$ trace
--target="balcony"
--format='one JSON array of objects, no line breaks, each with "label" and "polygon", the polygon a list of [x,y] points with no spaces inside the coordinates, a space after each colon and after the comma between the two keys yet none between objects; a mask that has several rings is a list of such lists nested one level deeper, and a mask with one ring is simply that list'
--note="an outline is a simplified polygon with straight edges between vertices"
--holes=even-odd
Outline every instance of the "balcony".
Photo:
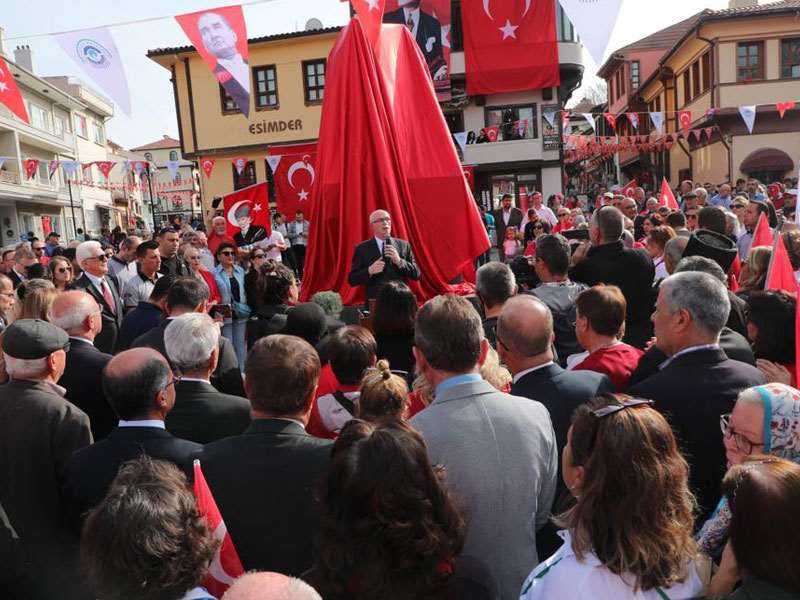
[{"label": "balcony", "polygon": [[558,159],[558,151],[552,151],[544,152],[541,138],[504,141],[490,143],[469,145],[465,147],[463,164],[478,164],[512,162],[534,160]]},{"label": "balcony", "polygon": [[20,179],[19,174],[14,172],[8,171],[0,171],[0,184],[9,184],[20,185]]}]

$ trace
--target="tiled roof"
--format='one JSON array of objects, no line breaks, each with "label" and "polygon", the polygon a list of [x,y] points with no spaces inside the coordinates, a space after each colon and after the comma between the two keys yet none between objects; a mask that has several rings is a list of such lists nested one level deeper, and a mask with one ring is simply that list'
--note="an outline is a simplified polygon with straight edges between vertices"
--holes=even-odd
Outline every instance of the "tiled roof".
[{"label": "tiled roof", "polygon": [[615,52],[622,54],[634,50],[657,49],[661,48],[668,49],[672,47],[679,39],[697,23],[705,11],[697,13],[686,19],[654,33],[628,45]]},{"label": "tiled roof", "polygon": [[161,140],[134,148],[130,149],[135,152],[145,150],[152,150],[176,148],[180,147],[180,141],[165,135]]},{"label": "tiled roof", "polygon": [[731,8],[709,11],[711,17],[716,18],[732,16],[741,16],[758,15],[773,12],[780,12],[789,9],[796,9],[800,10],[800,0],[783,0],[781,1],[736,8]]}]

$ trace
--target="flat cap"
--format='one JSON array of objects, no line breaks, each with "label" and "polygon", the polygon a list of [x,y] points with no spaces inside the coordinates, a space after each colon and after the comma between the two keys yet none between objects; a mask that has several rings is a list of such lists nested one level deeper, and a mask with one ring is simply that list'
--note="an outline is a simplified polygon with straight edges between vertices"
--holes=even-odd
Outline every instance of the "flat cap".
[{"label": "flat cap", "polygon": [[65,331],[43,320],[37,319],[22,319],[14,322],[5,330],[3,337],[3,351],[10,356],[18,359],[29,360],[44,358],[57,351],[65,348],[69,344],[69,339]]}]

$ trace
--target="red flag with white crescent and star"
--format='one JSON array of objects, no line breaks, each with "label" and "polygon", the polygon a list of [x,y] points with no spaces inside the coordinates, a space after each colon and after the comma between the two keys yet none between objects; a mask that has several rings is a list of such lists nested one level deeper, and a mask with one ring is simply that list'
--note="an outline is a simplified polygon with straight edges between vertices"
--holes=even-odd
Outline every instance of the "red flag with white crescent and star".
[{"label": "red flag with white crescent and star", "polygon": [[662,182],[661,192],[659,196],[659,202],[661,206],[665,206],[675,211],[679,210],[679,207],[675,197],[665,177]]},{"label": "red flag with white crescent and star", "polygon": [[496,142],[499,134],[499,126],[489,126],[484,128],[484,131],[489,142]]},{"label": "red flag with white crescent and star", "polygon": [[688,139],[691,126],[692,122],[692,112],[687,110],[677,112],[678,120],[685,139],[689,140]]},{"label": "red flag with white crescent and star", "polygon": [[205,174],[207,178],[210,178],[212,172],[215,164],[215,159],[210,159],[206,158],[201,160],[200,163],[201,167]]},{"label": "red flag with white crescent and star", "polygon": [[221,598],[236,577],[244,574],[244,569],[216,502],[203,474],[200,461],[195,459],[193,463],[194,477],[193,489],[199,513],[205,518],[214,536],[220,543],[209,566],[202,584],[214,597]]},{"label": "red flag with white crescent and star", "polygon": [[21,94],[14,78],[10,72],[1,54],[0,57],[0,104],[4,105],[13,113],[25,122],[30,124],[30,120]]},{"label": "red flag with white crescent and star", "polygon": [[22,161],[25,172],[28,180],[32,178],[36,172],[38,168],[39,163],[39,159],[23,159]]},{"label": "red flag with white crescent and star", "polygon": [[605,119],[614,132],[616,131],[616,124],[617,120],[615,115],[614,114],[609,112],[604,112],[603,115]]},{"label": "red flag with white crescent and star", "polygon": [[223,196],[224,216],[226,221],[226,234],[236,240],[238,246],[247,246],[266,237],[271,235],[271,222],[268,201],[268,192],[267,181],[246,187],[227,195]]},{"label": "red flag with white crescent and star", "polygon": [[96,161],[95,163],[98,167],[98,168],[104,176],[104,177],[108,178],[110,172],[116,163],[112,161]]},{"label": "red flag with white crescent and star", "polygon": [[311,192],[316,179],[315,167],[317,154],[317,147],[315,143],[270,148],[269,160],[272,169],[277,208],[279,212],[285,215],[287,219],[291,220],[298,210],[302,210],[305,216],[311,213]]},{"label": "red flag with white crescent and star", "polygon": [[473,96],[553,87],[560,84],[559,58],[556,35],[555,12],[555,3],[548,0],[472,0],[461,4],[463,28],[467,89],[467,94]]}]

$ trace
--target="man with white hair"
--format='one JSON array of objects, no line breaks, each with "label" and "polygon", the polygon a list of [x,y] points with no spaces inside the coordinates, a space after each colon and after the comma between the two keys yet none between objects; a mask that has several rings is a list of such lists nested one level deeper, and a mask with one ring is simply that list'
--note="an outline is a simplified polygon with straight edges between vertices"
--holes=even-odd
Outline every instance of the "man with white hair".
[{"label": "man with white hair", "polygon": [[679,272],[663,280],[660,286],[656,309],[652,317],[657,346],[669,358],[660,365],[657,373],[631,387],[628,392],[631,396],[655,400],[656,409],[668,415],[677,438],[681,440],[690,464],[690,484],[700,507],[700,523],[710,514],[720,497],[720,483],[726,471],[725,453],[719,426],[720,415],[730,412],[741,389],[764,383],[763,375],[753,366],[729,359],[719,345],[721,332],[729,317],[730,303],[725,285],[710,274],[701,272]]},{"label": "man with white hair", "polygon": [[164,345],[170,362],[181,374],[181,379],[176,386],[176,403],[166,420],[167,430],[177,437],[203,444],[242,433],[250,424],[250,404],[245,398],[221,393],[210,384],[210,377],[218,365],[220,331],[218,326],[206,313],[187,313],[172,319],[164,331]]},{"label": "man with white hair", "polygon": [[117,424],[117,418],[107,401],[102,389],[102,370],[113,356],[97,349],[93,343],[97,335],[102,329],[101,309],[93,297],[83,291],[66,291],[56,297],[50,310],[49,321],[66,332],[70,340],[70,348],[67,353],[65,371],[57,383],[66,389],[65,397],[89,415],[93,437],[95,441],[105,438]]},{"label": "man with white hair", "polygon": [[224,242],[236,245],[232,237],[228,236],[226,229],[226,221],[223,216],[215,215],[214,209],[209,209],[205,216],[205,224],[207,232],[207,245],[212,257],[215,256],[219,245]]},{"label": "man with white hair", "polygon": [[352,286],[365,286],[365,304],[376,298],[380,289],[386,282],[396,280],[407,282],[406,280],[418,280],[420,276],[409,242],[398,238],[391,238],[391,217],[386,210],[375,210],[369,218],[374,238],[356,245],[347,282]]},{"label": "man with white hair", "polygon": [[273,572],[250,572],[237,578],[223,596],[221,600],[322,600],[321,596],[310,586],[300,579]]},{"label": "man with white hair", "polygon": [[107,354],[112,354],[115,347],[117,335],[123,318],[123,305],[120,295],[119,286],[116,278],[108,275],[108,259],[100,243],[96,241],[88,241],[80,244],[76,250],[75,260],[84,273],[70,286],[76,290],[84,291],[92,296],[101,307],[102,329],[94,339],[94,345],[101,351]]},{"label": "man with white hair", "polygon": [[60,487],[60,475],[73,452],[92,443],[89,419],[85,413],[64,398],[64,390],[56,384],[63,372],[69,341],[67,334],[56,326],[41,320],[23,319],[15,322],[5,330],[2,343],[6,369],[11,380],[0,387],[0,501],[18,538],[26,560],[20,572],[3,559],[3,581],[27,581],[24,596],[32,598],[75,598],[78,578],[73,544],[77,543],[64,524]]}]

